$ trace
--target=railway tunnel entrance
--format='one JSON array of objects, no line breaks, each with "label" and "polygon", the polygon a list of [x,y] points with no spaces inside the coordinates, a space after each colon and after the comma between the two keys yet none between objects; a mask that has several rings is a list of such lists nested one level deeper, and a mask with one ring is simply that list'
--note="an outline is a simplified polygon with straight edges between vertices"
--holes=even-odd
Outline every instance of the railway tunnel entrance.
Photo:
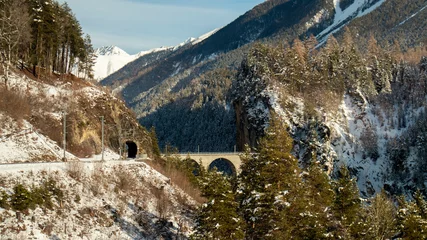
[{"label": "railway tunnel entrance", "polygon": [[128,153],[128,158],[136,158],[138,150],[138,148],[135,142],[131,141],[127,141],[126,144],[126,149]]}]

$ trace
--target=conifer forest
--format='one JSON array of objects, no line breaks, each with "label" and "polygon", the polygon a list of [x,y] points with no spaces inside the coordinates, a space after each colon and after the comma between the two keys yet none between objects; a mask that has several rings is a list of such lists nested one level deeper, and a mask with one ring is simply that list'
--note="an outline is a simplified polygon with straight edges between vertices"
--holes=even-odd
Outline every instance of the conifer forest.
[{"label": "conifer forest", "polygon": [[[282,240],[423,240],[427,237],[427,0],[273,0],[253,2],[253,9],[246,9],[233,21],[176,45],[149,49],[130,54],[116,46],[96,46],[101,42],[126,39],[123,49],[164,40],[158,37],[145,41],[151,34],[142,22],[120,26],[129,31],[129,36],[113,35],[123,29],[109,29],[107,34],[89,27],[83,14],[105,14],[109,6],[111,22],[136,12],[148,18],[174,14],[170,9],[222,12],[210,8],[226,1],[154,1],[116,0],[89,2],[103,8],[80,10],[82,2],[55,0],[0,0],[0,239],[105,239]],[[185,30],[184,25],[167,30],[175,19],[169,17],[152,23],[151,29],[175,34]],[[192,22],[191,28],[208,22],[207,18]],[[132,31],[144,31],[144,36],[130,37]]]}]

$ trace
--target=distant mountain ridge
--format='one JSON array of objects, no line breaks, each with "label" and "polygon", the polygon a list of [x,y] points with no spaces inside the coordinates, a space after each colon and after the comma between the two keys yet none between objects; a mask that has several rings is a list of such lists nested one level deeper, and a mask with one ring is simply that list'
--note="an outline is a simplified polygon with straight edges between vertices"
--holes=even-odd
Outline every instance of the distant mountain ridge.
[{"label": "distant mountain ridge", "polygon": [[96,56],[94,68],[94,78],[99,81],[109,76],[119,70],[127,64],[141,57],[152,54],[158,55],[162,55],[169,52],[178,50],[180,48],[187,45],[194,45],[199,43],[206,39],[219,30],[220,29],[216,29],[196,38],[192,37],[181,43],[175,46],[167,47],[161,47],[139,52],[136,54],[130,55],[125,51],[118,47],[113,45],[109,46],[104,46],[95,50],[95,56]]}]

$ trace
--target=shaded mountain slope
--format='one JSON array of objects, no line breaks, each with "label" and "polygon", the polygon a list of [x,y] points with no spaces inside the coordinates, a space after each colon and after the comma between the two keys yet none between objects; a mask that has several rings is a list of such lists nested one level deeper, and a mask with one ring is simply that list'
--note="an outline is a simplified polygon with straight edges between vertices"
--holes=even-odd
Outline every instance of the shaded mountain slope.
[{"label": "shaded mountain slope", "polygon": [[[169,121],[171,126],[184,126],[186,132],[192,132],[191,126],[205,125],[203,116],[191,117],[191,123],[185,122],[185,118],[179,119],[175,118],[173,105],[177,112],[185,109],[191,113],[200,107],[204,107],[212,104],[221,106],[231,117],[234,113],[229,96],[230,84],[216,84],[222,82],[234,81],[234,73],[255,42],[263,42],[273,46],[288,44],[297,38],[305,39],[311,34],[321,37],[328,36],[332,31],[341,40],[343,26],[348,25],[356,37],[355,43],[362,49],[366,47],[366,41],[373,31],[381,45],[388,44],[397,39],[404,45],[410,46],[423,39],[424,24],[422,7],[426,4],[426,0],[420,0],[402,3],[396,0],[334,1],[307,0],[303,1],[266,1],[240,17],[205,40],[195,45],[188,46],[144,66],[135,65],[137,74],[125,74],[129,70],[125,68],[118,72],[121,76],[117,82],[111,78],[103,84],[115,86],[122,93],[126,102],[136,113],[141,123],[148,127],[155,126],[157,130],[166,135],[159,135],[161,146],[165,146],[166,141],[184,151],[193,150],[194,146],[187,148],[186,143],[181,141],[173,142],[170,137],[177,128],[170,128],[163,124],[159,123],[160,119]],[[215,129],[207,129],[203,131],[193,131],[192,139],[200,139],[207,135],[207,131],[215,131]],[[223,146],[216,142],[209,145],[229,149],[230,142]],[[221,75],[213,76],[222,71],[229,72],[227,78]],[[122,79],[126,79],[126,84],[121,84]],[[405,8],[401,11],[396,11],[396,8]],[[228,129],[228,125],[223,125],[223,129]],[[229,139],[227,134],[223,139]],[[418,38],[411,38],[415,34]],[[330,29],[320,34],[324,30]]]}]

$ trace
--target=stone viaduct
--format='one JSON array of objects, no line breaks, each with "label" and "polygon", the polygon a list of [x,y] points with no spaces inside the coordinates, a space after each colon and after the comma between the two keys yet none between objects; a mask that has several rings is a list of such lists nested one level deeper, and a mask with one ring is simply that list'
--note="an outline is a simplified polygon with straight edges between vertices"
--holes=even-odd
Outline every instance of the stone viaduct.
[{"label": "stone viaduct", "polygon": [[215,167],[217,167],[219,171],[223,171],[223,172],[236,174],[236,173],[240,172],[241,161],[239,152],[232,152],[228,153],[224,152],[225,153],[182,153],[178,154],[182,159],[186,159],[190,158],[198,163],[201,162],[203,167],[206,169],[212,169]]}]

